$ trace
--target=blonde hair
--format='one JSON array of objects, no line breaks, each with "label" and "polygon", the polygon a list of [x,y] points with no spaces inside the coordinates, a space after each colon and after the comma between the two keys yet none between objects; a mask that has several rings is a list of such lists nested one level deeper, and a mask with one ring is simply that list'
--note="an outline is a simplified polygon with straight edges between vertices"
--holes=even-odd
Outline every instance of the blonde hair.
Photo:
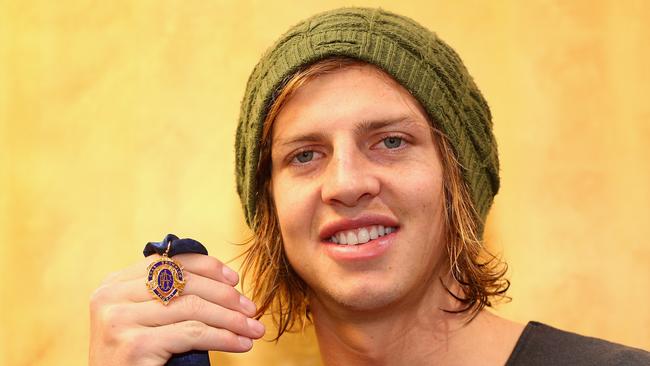
[{"label": "blonde hair", "polygon": [[[251,245],[243,254],[242,276],[244,284],[248,285],[246,279],[251,276],[252,299],[259,305],[257,318],[269,312],[278,330],[275,341],[285,332],[304,327],[311,321],[307,298],[308,286],[297,274],[289,264],[284,248],[277,215],[269,188],[271,173],[271,135],[274,121],[282,108],[296,91],[306,83],[321,75],[349,67],[370,64],[353,58],[336,57],[322,60],[307,66],[292,75],[282,83],[274,95],[264,122],[256,180],[258,184],[258,205],[254,221],[255,232],[247,242]],[[445,231],[446,247],[451,274],[463,293],[455,294],[442,282],[448,293],[463,305],[460,310],[442,310],[455,313],[469,312],[472,318],[486,306],[492,306],[492,298],[504,298],[510,283],[504,277],[508,266],[498,258],[487,251],[483,244],[480,231],[484,225],[472,204],[467,185],[462,177],[461,168],[450,143],[444,134],[430,123],[432,135],[442,157],[445,216]]]}]

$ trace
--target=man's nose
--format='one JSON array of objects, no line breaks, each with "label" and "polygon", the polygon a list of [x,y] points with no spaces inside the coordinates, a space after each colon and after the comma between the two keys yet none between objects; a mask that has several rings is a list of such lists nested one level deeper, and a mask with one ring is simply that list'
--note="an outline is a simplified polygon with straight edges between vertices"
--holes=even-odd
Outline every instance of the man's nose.
[{"label": "man's nose", "polygon": [[350,207],[356,206],[361,200],[374,197],[380,192],[380,183],[377,174],[376,169],[373,169],[373,164],[361,152],[349,150],[335,152],[328,164],[323,176],[321,193],[323,202],[330,204],[341,204]]}]

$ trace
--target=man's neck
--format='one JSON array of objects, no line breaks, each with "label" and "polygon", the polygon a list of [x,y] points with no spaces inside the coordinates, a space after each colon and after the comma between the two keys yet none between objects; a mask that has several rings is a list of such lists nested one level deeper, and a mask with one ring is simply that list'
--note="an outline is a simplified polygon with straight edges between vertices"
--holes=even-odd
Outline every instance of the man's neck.
[{"label": "man's neck", "polygon": [[[523,329],[522,325],[516,324],[482,311],[471,322],[469,313],[452,313],[443,311],[458,309],[460,305],[440,286],[414,303],[394,305],[386,309],[378,309],[371,312],[358,312],[339,309],[332,311],[330,306],[326,306],[317,300],[312,302],[313,317],[321,355],[325,365],[394,365],[417,364],[455,365],[471,364],[475,359],[484,365],[488,359],[493,360],[495,364],[504,363]],[[502,333],[497,337],[490,336],[497,333]]]}]

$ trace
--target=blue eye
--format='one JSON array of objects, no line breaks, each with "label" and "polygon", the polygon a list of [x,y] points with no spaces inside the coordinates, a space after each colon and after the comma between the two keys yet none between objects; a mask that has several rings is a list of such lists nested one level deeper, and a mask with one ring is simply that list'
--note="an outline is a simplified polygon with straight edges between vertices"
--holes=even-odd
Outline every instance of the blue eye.
[{"label": "blue eye", "polygon": [[299,153],[294,157],[301,163],[305,163],[311,161],[313,158],[313,151],[304,151]]},{"label": "blue eye", "polygon": [[383,140],[385,146],[390,149],[394,149],[399,147],[402,143],[403,139],[399,137],[393,136],[391,136],[384,139]]}]

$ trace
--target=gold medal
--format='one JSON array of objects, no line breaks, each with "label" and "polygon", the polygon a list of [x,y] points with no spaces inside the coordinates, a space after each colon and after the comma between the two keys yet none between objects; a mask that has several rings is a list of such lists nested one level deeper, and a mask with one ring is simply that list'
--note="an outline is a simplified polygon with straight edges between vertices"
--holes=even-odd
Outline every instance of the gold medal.
[{"label": "gold medal", "polygon": [[185,280],[183,274],[183,269],[181,265],[168,256],[169,251],[171,246],[171,242],[169,242],[166,250],[162,257],[150,264],[147,270],[148,274],[146,284],[150,292],[166,306],[172,299],[181,295],[185,285]]}]

